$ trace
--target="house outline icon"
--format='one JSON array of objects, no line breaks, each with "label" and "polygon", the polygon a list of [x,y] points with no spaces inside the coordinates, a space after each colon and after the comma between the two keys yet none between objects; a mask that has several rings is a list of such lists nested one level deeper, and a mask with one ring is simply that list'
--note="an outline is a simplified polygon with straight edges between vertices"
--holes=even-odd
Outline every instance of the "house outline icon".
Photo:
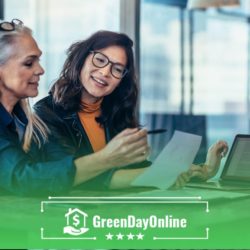
[{"label": "house outline icon", "polygon": [[[84,212],[77,208],[71,209],[73,208],[69,208],[68,212],[65,214],[67,226],[64,227],[64,233],[67,233],[73,235],[79,235],[84,233],[88,231],[90,229],[86,228],[86,219],[88,216],[88,214]],[[73,225],[70,225],[70,219],[76,215],[80,215],[80,221],[82,224],[82,226],[77,228],[74,227],[74,223]]]}]

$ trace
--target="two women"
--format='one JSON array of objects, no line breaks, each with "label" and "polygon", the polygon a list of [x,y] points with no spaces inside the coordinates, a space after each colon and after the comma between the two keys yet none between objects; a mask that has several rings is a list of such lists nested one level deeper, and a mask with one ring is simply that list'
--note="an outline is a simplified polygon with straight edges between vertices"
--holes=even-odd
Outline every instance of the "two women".
[{"label": "two women", "polygon": [[[29,28],[25,27],[21,21],[15,19],[10,22],[0,21],[0,168],[0,187],[1,191],[24,195],[33,195],[56,194],[68,191],[74,186],[78,186],[83,183],[87,187],[101,188],[106,187],[128,187],[133,179],[141,173],[150,163],[146,161],[149,152],[146,130],[138,130],[134,112],[134,107],[137,96],[134,73],[134,68],[132,52],[132,41],[125,35],[109,32],[100,32],[85,41],[72,45],[69,51],[69,56],[59,79],[53,87],[50,96],[36,105],[37,112],[42,118],[32,112],[27,98],[37,96],[39,80],[44,71],[39,62],[41,52]],[[208,166],[214,171],[220,162],[219,152],[227,147],[223,143],[215,145],[209,156]],[[178,178],[177,185],[182,185],[193,175],[199,175],[207,179],[206,171],[210,168],[197,168],[193,165],[193,169]]]},{"label": "two women", "polygon": [[[62,145],[59,143],[53,144],[53,140],[47,140],[49,134],[55,131],[50,132],[46,124],[35,114],[33,114],[29,105],[28,98],[38,95],[38,86],[40,78],[44,71],[39,62],[41,51],[33,37],[30,29],[24,26],[20,20],[15,19],[10,22],[0,21],[0,131],[0,191],[7,192],[23,195],[33,195],[56,194],[68,191],[75,185],[79,184],[108,170],[113,168],[113,164],[117,161],[117,166],[145,160],[147,156],[148,148],[146,140],[146,132],[135,129],[125,131],[121,134],[101,152],[96,154],[77,158],[66,150],[68,144]],[[109,186],[109,181],[112,175],[106,172],[105,176],[102,176]],[[131,152],[126,155],[123,152],[125,147]],[[121,163],[120,161],[120,155],[124,155]],[[111,155],[112,157],[107,160],[107,155]]]}]

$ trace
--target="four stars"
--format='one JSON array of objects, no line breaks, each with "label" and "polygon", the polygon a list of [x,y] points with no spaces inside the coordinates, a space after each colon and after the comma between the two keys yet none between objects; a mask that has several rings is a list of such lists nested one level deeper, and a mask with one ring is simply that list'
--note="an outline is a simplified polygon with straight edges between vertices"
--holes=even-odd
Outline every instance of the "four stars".
[{"label": "four stars", "polygon": [[124,235],[120,233],[116,235],[114,235],[109,232],[106,236],[105,234],[106,238],[106,240],[113,240],[113,236],[115,240],[115,236],[117,240],[123,240],[125,236],[126,239],[126,236],[127,236],[128,241],[129,240],[133,240],[134,238],[138,240],[143,240],[144,235],[140,233],[136,235],[135,235],[131,233],[130,233],[127,235]]}]

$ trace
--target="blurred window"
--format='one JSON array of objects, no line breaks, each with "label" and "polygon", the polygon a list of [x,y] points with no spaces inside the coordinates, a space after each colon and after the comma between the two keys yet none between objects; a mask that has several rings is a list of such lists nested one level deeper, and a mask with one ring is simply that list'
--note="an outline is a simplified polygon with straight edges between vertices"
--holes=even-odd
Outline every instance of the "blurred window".
[{"label": "blurred window", "polygon": [[191,12],[180,8],[166,5],[166,1],[141,0],[140,47],[141,60],[140,65],[140,82],[141,88],[140,113],[141,123],[152,129],[158,127],[167,127],[169,120],[165,119],[170,114],[205,116],[206,120],[205,132],[208,146],[221,138],[232,142],[235,134],[240,133],[248,133],[248,61],[248,51],[249,43],[248,24],[246,19],[220,13],[215,10],[201,11],[195,11]]}]

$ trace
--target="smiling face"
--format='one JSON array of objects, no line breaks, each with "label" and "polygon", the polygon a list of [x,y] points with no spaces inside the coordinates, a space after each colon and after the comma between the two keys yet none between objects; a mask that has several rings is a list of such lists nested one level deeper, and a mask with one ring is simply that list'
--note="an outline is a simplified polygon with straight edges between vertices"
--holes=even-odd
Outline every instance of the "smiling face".
[{"label": "smiling face", "polygon": [[16,39],[13,45],[12,44],[13,55],[4,65],[0,65],[0,86],[1,98],[10,99],[16,101],[16,102],[23,98],[29,97],[33,97],[37,96],[38,92],[38,84],[40,77],[44,72],[44,71],[39,62],[39,59],[41,55],[41,52],[32,36],[27,34],[23,34],[15,38]]},{"label": "smiling face", "polygon": [[[93,103],[106,96],[112,93],[122,80],[114,77],[111,73],[111,65],[110,63],[106,66],[102,68],[99,68],[93,65],[92,61],[93,55],[91,52],[86,59],[81,71],[80,75],[80,79],[83,85],[85,91],[83,91],[82,96],[82,100],[86,103]],[[112,63],[118,63],[126,67],[127,62],[127,58],[126,53],[124,48],[117,46],[110,46],[96,51],[103,53]]]}]

